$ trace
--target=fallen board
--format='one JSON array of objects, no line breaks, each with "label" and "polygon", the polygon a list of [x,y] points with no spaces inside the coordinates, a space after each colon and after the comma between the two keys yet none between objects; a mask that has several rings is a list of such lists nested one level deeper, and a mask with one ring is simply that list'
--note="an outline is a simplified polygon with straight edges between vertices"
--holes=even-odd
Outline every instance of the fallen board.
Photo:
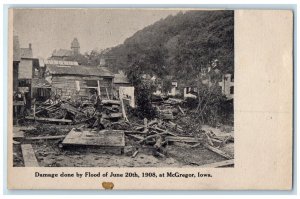
[{"label": "fallen board", "polygon": [[72,123],[72,120],[62,119],[48,118],[38,117],[34,117],[28,116],[24,118],[27,118],[25,119],[32,120],[40,121],[55,122],[68,123]]},{"label": "fallen board", "polygon": [[205,147],[206,148],[212,151],[213,152],[214,152],[227,159],[231,159],[234,157],[230,157],[232,156],[228,154],[223,151],[222,151],[217,148],[210,146],[206,144],[204,145]]},{"label": "fallen board", "polygon": [[21,146],[25,167],[39,167],[39,165],[37,160],[33,149],[31,144],[22,144]]},{"label": "fallen board", "polygon": [[108,115],[104,114],[102,118],[105,119],[122,118],[120,117],[122,117],[122,113],[111,113]]},{"label": "fallen board", "polygon": [[62,143],[64,147],[67,146],[76,146],[91,147],[95,147],[101,149],[110,153],[110,152],[120,154],[124,149],[125,144],[125,140],[124,131],[120,130],[103,130],[99,132],[95,131],[75,131],[73,128],[67,135],[63,141]]},{"label": "fallen board", "polygon": [[61,139],[67,137],[64,135],[59,135],[57,136],[44,136],[32,137],[28,137],[24,138],[27,140],[42,140],[57,139]]},{"label": "fallen board", "polygon": [[225,167],[234,166],[234,159],[229,159],[231,160],[220,161],[222,162],[217,162],[209,164],[201,165],[200,168],[216,168]]}]

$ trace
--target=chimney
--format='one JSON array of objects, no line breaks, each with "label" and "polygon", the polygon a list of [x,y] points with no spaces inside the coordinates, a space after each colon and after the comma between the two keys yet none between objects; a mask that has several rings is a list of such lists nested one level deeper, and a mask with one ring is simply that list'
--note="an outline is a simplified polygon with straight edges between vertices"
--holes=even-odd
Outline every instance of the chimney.
[{"label": "chimney", "polygon": [[29,49],[32,49],[32,45],[33,44],[29,43]]}]

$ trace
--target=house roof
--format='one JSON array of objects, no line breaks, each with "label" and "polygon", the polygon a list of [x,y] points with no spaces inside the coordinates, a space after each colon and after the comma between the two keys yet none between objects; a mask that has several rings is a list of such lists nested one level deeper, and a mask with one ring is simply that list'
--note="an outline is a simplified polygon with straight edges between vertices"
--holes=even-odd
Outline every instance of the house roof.
[{"label": "house roof", "polygon": [[65,49],[59,49],[57,50],[55,49],[52,54],[52,57],[69,57],[73,55],[73,51]]},{"label": "house roof", "polygon": [[78,65],[78,62],[76,61],[70,61],[56,60],[48,59],[50,60],[40,59],[39,60],[39,64],[41,67],[45,67],[44,66],[49,64],[52,65],[58,65],[67,66]]},{"label": "house roof", "polygon": [[93,67],[80,65],[68,66],[57,65],[47,64],[46,67],[46,72],[47,70],[50,74],[57,75],[71,75],[90,76],[111,77],[114,77],[114,74],[111,72],[105,67]]},{"label": "house roof", "polygon": [[119,74],[115,74],[114,77],[114,83],[119,84],[117,83],[122,84],[129,84],[130,83],[127,77],[126,76],[126,75],[118,73]]},{"label": "house roof", "polygon": [[20,57],[23,58],[32,58],[33,56],[32,49],[28,48],[20,48]]},{"label": "house roof", "polygon": [[20,61],[20,48],[18,36],[14,36],[13,39],[13,61]]}]

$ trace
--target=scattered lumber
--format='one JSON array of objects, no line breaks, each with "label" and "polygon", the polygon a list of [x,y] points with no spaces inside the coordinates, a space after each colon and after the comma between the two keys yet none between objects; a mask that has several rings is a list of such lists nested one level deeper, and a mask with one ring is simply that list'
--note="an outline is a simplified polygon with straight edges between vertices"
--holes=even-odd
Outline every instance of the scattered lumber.
[{"label": "scattered lumber", "polygon": [[224,167],[233,166],[234,164],[234,159],[229,159],[231,160],[227,160],[213,163],[209,164],[201,165],[200,168],[217,168]]},{"label": "scattered lumber", "polygon": [[25,167],[39,167],[38,161],[37,160],[33,149],[31,144],[22,144],[21,147],[22,152],[23,156],[23,160],[24,160]]},{"label": "scattered lumber", "polygon": [[64,119],[47,118],[41,117],[34,117],[28,116],[26,117],[25,118],[25,119],[32,120],[40,121],[53,122],[68,123],[72,123],[72,120]]},{"label": "scattered lumber", "polygon": [[204,144],[204,147],[208,149],[213,152],[214,152],[227,159],[233,159],[233,157],[232,157],[228,154],[218,149],[207,144]]}]

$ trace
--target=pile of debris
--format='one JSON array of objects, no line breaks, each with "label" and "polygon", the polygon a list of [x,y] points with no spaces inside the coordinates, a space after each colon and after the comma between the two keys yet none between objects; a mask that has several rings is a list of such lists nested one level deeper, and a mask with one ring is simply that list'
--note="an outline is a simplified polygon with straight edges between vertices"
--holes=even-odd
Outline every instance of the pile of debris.
[{"label": "pile of debris", "polygon": [[185,115],[185,111],[182,109],[182,105],[186,102],[184,100],[180,99],[173,98],[169,98],[165,100],[164,101],[163,97],[152,102],[153,106],[156,107],[158,114],[158,115],[160,119],[169,120],[173,120],[175,115],[176,116],[179,113]]},{"label": "pile of debris", "polygon": [[[234,157],[219,149],[229,142],[234,142],[233,135],[216,135],[212,130],[204,130],[200,128],[195,129],[196,133],[191,134],[185,123],[181,123],[179,118],[183,119],[190,120],[188,111],[182,108],[184,105],[184,100],[170,98],[155,101],[153,104],[158,110],[158,117],[149,121],[146,118],[142,121],[128,121],[125,110],[123,101],[113,100],[101,100],[101,108],[89,100],[83,100],[74,102],[70,101],[58,101],[50,103],[45,103],[33,108],[33,115],[26,117],[26,119],[48,122],[64,123],[77,125],[81,127],[72,127],[68,133],[63,135],[48,136],[28,137],[24,140],[39,140],[60,139],[58,148],[65,149],[72,147],[76,150],[81,147],[97,148],[97,152],[111,153],[116,154],[125,154],[134,158],[140,153],[151,153],[154,157],[164,158],[168,157],[168,146],[172,145],[189,148],[203,147],[219,155],[228,160],[232,160]],[[98,127],[101,123],[101,128]]]},{"label": "pile of debris", "polygon": [[126,136],[132,138],[135,142],[132,144],[135,145],[135,150],[132,154],[133,157],[138,153],[139,149],[148,146],[152,149],[153,155],[158,156],[164,158],[167,153],[166,146],[174,144],[174,145],[193,148],[201,145],[210,150],[222,156],[227,159],[231,159],[234,158],[218,149],[228,142],[234,142],[234,139],[231,135],[227,136],[219,136],[215,135],[212,131],[208,132],[202,130],[198,137],[184,136],[186,133],[182,127],[170,121],[164,121],[159,119],[155,119],[149,122],[147,119],[144,119],[144,125],[135,125],[132,131],[124,131]]},{"label": "pile of debris", "polygon": [[89,100],[74,101],[62,100],[58,100],[51,103],[47,102],[42,103],[38,106],[34,104],[33,111],[31,115],[24,118],[30,120],[59,123],[62,124],[71,124],[90,123],[94,123],[97,118],[97,115],[101,114],[101,117],[104,119],[114,121],[118,120],[122,117],[121,106],[121,102],[117,100],[101,100],[102,107],[100,110],[96,107],[94,103]]}]

